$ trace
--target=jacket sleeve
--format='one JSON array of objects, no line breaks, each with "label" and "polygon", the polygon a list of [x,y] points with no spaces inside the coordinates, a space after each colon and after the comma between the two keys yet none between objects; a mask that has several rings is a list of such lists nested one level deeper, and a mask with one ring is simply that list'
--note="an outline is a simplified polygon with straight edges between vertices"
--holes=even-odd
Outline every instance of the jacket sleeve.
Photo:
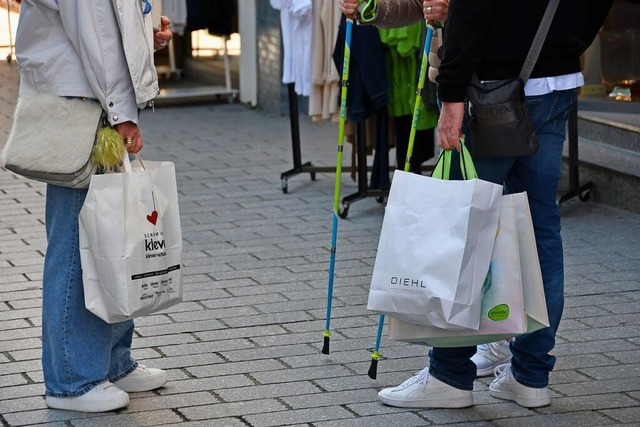
[{"label": "jacket sleeve", "polygon": [[580,35],[585,47],[585,51],[589,47],[597,35],[607,16],[613,4],[613,0],[590,0],[587,8],[582,8],[588,10],[588,15],[585,19],[586,23],[583,30]]},{"label": "jacket sleeve", "polygon": [[444,30],[444,44],[441,55],[441,62],[437,78],[439,99],[444,102],[463,102],[466,96],[466,89],[477,66],[481,62],[485,47],[485,43],[496,6],[495,0],[450,0],[447,20]]},{"label": "jacket sleeve", "polygon": [[103,0],[58,0],[58,6],[64,29],[81,60],[86,77],[103,108],[108,114],[109,120],[112,125],[128,121],[138,123],[138,108],[133,85],[126,59],[118,23],[112,2]]},{"label": "jacket sleeve", "polygon": [[424,20],[422,4],[422,0],[377,0],[378,10],[376,18],[370,23],[381,28],[396,28],[406,26]]}]

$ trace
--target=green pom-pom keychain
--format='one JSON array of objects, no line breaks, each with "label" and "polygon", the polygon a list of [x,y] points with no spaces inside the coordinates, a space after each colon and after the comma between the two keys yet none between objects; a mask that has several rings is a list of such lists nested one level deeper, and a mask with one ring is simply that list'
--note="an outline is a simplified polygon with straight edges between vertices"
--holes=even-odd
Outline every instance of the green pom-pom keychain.
[{"label": "green pom-pom keychain", "polygon": [[126,151],[123,138],[112,128],[108,126],[98,129],[96,136],[96,141],[92,150],[91,159],[93,163],[99,168],[103,170],[109,170],[116,169],[123,162]]}]

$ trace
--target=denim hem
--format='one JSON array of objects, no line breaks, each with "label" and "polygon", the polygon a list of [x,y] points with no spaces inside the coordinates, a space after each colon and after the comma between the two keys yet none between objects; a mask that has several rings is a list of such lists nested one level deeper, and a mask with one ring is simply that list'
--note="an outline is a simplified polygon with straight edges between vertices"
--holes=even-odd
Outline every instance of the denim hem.
[{"label": "denim hem", "polygon": [[46,390],[45,393],[47,396],[63,398],[72,398],[81,396],[87,393],[100,384],[104,383],[108,381],[108,379],[101,380],[95,381],[86,386],[78,392],[72,393],[54,393],[49,390]]},{"label": "denim hem", "polygon": [[440,381],[448,385],[457,389],[468,391],[472,391],[473,389],[473,383],[470,385],[465,385],[451,380],[441,376],[440,375],[436,373],[434,374],[433,370],[429,368],[429,374]]},{"label": "denim hem", "polygon": [[108,380],[113,383],[125,377],[134,371],[135,371],[138,366],[138,362],[134,361],[133,365],[122,373],[111,379]]}]

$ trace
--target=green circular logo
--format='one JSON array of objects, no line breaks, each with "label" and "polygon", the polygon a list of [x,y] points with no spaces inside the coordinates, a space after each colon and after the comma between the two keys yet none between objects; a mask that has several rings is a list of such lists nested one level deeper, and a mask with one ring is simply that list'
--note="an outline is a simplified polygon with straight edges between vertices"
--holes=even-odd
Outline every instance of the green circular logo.
[{"label": "green circular logo", "polygon": [[488,318],[494,321],[503,321],[509,318],[510,311],[508,304],[499,304],[489,310],[488,314]]}]

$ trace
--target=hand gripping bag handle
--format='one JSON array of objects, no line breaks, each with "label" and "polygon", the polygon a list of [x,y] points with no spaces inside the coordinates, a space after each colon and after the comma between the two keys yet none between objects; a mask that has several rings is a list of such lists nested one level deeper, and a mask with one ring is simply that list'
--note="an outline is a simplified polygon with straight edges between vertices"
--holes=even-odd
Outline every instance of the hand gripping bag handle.
[{"label": "hand gripping bag handle", "polygon": [[[473,160],[469,151],[464,144],[464,139],[461,138],[460,162],[460,166],[463,178],[465,180],[473,179],[478,177]],[[440,154],[437,161],[431,176],[438,179],[449,180],[450,176],[452,156],[451,150],[443,151]]]}]

